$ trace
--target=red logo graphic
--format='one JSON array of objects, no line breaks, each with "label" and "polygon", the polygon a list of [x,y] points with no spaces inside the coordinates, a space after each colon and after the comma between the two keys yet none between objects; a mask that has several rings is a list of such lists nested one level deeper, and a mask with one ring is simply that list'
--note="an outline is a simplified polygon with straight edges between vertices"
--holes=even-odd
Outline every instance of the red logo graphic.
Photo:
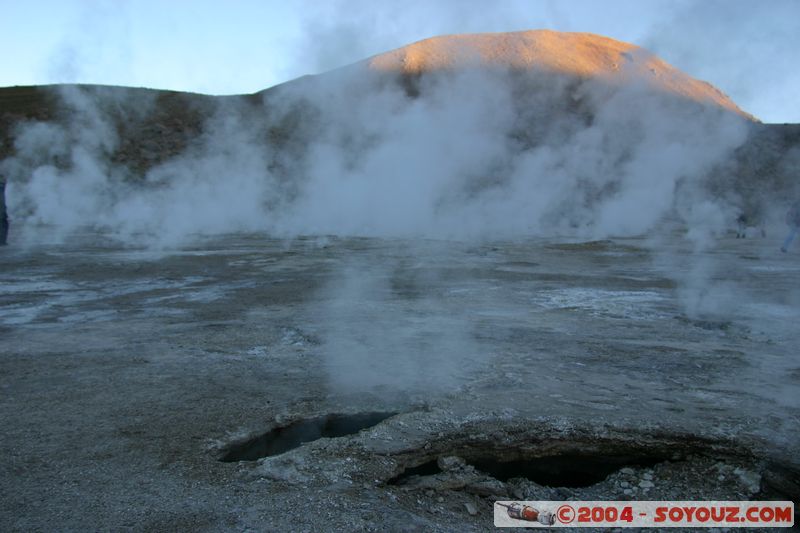
[{"label": "red logo graphic", "polygon": [[574,521],[576,515],[575,511],[573,507],[569,505],[562,505],[557,509],[556,515],[561,523],[569,524]]}]

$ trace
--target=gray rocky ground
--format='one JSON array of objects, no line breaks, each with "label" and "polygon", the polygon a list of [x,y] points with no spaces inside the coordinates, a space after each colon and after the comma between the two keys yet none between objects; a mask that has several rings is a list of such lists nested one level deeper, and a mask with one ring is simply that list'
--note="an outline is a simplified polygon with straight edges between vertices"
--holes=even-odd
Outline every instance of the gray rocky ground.
[{"label": "gray rocky ground", "polygon": [[[66,244],[24,244],[12,234],[11,245],[0,251],[0,448],[0,531],[105,530],[166,531],[483,531],[491,529],[494,499],[681,499],[789,499],[798,497],[800,396],[798,252],[779,254],[777,233],[766,239],[721,238],[700,249],[678,234],[656,240],[620,239],[580,243],[565,239],[486,243],[317,238],[278,241],[255,235],[231,236],[168,252],[124,247],[85,234]],[[256,458],[271,447],[341,432],[349,435],[313,440],[276,456]]]}]

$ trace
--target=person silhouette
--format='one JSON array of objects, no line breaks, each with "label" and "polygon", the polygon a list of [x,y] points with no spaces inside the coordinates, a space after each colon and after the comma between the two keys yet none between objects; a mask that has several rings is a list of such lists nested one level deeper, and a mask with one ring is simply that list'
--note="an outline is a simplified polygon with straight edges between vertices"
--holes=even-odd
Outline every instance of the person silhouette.
[{"label": "person silhouette", "polygon": [[5,180],[0,180],[0,245],[6,245],[9,228],[9,223],[7,213],[5,198]]}]

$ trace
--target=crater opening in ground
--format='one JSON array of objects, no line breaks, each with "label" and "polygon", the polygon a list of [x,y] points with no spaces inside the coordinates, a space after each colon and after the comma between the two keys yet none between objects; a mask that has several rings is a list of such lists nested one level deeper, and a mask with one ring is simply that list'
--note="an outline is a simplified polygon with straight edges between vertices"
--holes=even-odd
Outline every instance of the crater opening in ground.
[{"label": "crater opening in ground", "polygon": [[525,478],[542,486],[575,488],[586,487],[602,482],[610,475],[626,467],[649,467],[663,461],[663,458],[627,456],[628,455],[613,456],[561,455],[526,460],[508,461],[501,461],[491,458],[484,458],[469,462],[472,466],[496,479],[505,482],[513,478]]},{"label": "crater opening in ground", "polygon": [[387,481],[387,485],[403,485],[408,480],[417,476],[430,476],[442,473],[442,471],[436,459],[413,467],[405,468],[401,473]]},{"label": "crater opening in ground", "polygon": [[242,442],[231,444],[224,451],[219,460],[225,462],[252,461],[265,457],[278,455],[299,447],[304,444],[323,438],[335,438],[350,435],[374,426],[399,413],[395,412],[370,412],[353,414],[332,414],[293,422],[287,425],[275,428],[261,435]]},{"label": "crater opening in ground", "polygon": [[[563,487],[572,488],[588,487],[604,481],[608,476],[626,467],[650,467],[666,460],[666,457],[634,455],[586,455],[571,454],[535,458],[523,460],[504,461],[491,457],[483,457],[467,460],[466,464],[487,475],[503,482],[516,478],[523,478],[543,486],[557,488]],[[387,482],[391,485],[403,485],[415,476],[430,476],[443,473],[436,459],[408,468]]]}]

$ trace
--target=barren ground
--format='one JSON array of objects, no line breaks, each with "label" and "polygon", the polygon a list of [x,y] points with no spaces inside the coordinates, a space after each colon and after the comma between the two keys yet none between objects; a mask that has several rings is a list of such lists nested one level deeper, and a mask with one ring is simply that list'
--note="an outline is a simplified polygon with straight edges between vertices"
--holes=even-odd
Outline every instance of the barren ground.
[{"label": "barren ground", "polygon": [[[549,240],[477,244],[322,238],[279,241],[253,235],[221,238],[176,251],[151,251],[119,246],[85,234],[68,244],[11,245],[0,250],[0,447],[0,531],[106,530],[485,531],[492,527],[492,502],[497,499],[797,499],[800,443],[799,253],[779,254],[778,239],[721,239],[708,251],[696,252],[679,236],[655,244],[636,239],[578,243]],[[255,457],[291,442],[339,432],[271,457]],[[248,441],[285,426],[277,441]],[[363,360],[349,358],[350,346]]]}]

